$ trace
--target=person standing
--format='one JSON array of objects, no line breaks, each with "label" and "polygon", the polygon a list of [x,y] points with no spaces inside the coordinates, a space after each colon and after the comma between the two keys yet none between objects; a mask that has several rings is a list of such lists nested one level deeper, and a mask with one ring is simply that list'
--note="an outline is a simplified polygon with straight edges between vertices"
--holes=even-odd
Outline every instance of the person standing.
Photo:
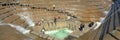
[{"label": "person standing", "polygon": [[60,21],[60,16],[58,16],[58,20]]},{"label": "person standing", "polygon": [[57,19],[58,18],[54,18],[54,23],[56,26]]},{"label": "person standing", "polygon": [[41,31],[43,35],[44,33],[45,35],[45,28],[43,27]]},{"label": "person standing", "polygon": [[54,11],[55,8],[55,5],[52,6]]}]

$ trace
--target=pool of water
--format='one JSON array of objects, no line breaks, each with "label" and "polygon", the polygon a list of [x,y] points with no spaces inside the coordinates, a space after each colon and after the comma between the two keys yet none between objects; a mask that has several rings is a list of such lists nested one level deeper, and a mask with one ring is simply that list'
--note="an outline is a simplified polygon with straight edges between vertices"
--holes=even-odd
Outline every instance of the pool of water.
[{"label": "pool of water", "polygon": [[66,37],[71,33],[72,33],[72,31],[66,28],[62,29],[61,29],[50,31],[46,31],[45,33],[49,35],[60,39],[64,39]]}]

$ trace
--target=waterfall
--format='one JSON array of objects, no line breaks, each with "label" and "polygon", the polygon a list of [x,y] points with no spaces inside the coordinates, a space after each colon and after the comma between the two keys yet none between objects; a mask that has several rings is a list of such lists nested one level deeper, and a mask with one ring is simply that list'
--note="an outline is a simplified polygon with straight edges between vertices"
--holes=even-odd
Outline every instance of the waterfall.
[{"label": "waterfall", "polygon": [[35,24],[30,18],[29,12],[23,12],[19,14],[18,14],[22,19],[26,21],[30,28],[31,27],[35,26]]},{"label": "waterfall", "polygon": [[23,16],[25,20],[29,25],[30,26],[34,26],[35,25],[33,21],[27,16]]},{"label": "waterfall", "polygon": [[29,33],[31,31],[29,30],[28,30],[20,26],[9,24],[7,25],[9,25],[13,28],[14,28],[20,32],[24,34]]}]

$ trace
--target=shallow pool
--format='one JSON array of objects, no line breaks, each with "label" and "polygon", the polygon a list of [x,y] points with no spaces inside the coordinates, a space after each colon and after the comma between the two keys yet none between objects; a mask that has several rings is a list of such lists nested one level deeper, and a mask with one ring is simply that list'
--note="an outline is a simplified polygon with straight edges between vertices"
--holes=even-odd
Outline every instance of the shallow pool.
[{"label": "shallow pool", "polygon": [[69,35],[71,32],[72,34],[72,31],[66,28],[62,29],[60,29],[51,31],[47,31],[44,33],[54,37],[61,39],[63,39]]}]

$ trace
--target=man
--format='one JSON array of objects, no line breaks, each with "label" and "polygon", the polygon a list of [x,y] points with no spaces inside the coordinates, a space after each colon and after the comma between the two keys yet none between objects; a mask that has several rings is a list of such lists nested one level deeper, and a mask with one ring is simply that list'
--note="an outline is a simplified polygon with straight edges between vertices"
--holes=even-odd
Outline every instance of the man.
[{"label": "man", "polygon": [[87,26],[92,27],[94,24],[94,22],[89,22],[91,23]]},{"label": "man", "polygon": [[54,22],[56,26],[57,18],[54,18]]},{"label": "man", "polygon": [[81,24],[79,30],[82,31],[83,31],[84,25],[85,24]]},{"label": "man", "polygon": [[74,15],[71,17],[76,18],[78,18]]},{"label": "man", "polygon": [[55,5],[52,6],[54,11],[55,8]]},{"label": "man", "polygon": [[43,21],[39,21],[38,24],[39,25],[41,26],[42,22]]},{"label": "man", "polygon": [[58,20],[60,21],[60,16],[58,16]]},{"label": "man", "polygon": [[45,28],[43,27],[41,31],[43,35],[44,33],[45,35]]},{"label": "man", "polygon": [[71,16],[67,16],[67,20],[70,20],[71,18]]}]

